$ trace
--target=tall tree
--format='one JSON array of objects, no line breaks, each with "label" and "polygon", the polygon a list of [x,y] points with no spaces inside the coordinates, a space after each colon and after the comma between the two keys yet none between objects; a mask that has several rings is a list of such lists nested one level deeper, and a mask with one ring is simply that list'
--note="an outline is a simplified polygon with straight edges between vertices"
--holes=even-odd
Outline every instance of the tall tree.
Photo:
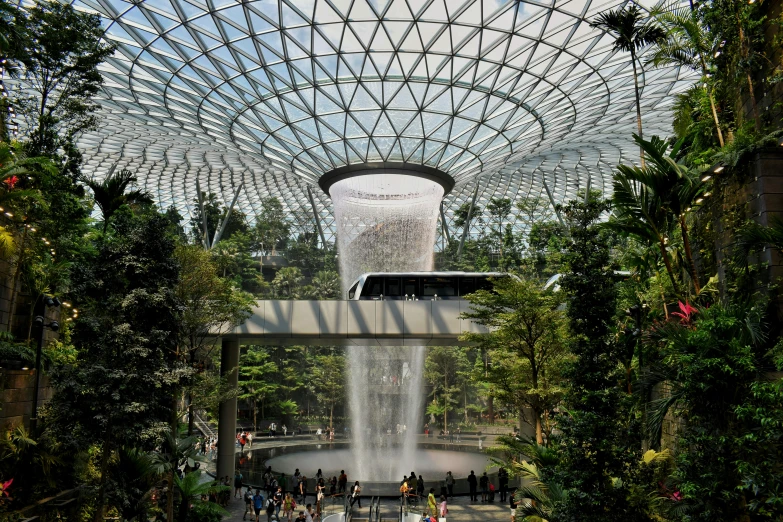
[{"label": "tall tree", "polygon": [[252,405],[254,430],[257,429],[258,423],[259,404],[261,417],[265,418],[265,406],[269,400],[273,398],[278,389],[278,384],[274,382],[278,371],[278,366],[271,358],[269,353],[260,347],[251,345],[247,347],[247,351],[240,356],[239,373],[240,399],[250,401]]},{"label": "tall tree", "polygon": [[32,6],[24,19],[19,14],[18,23],[23,24],[30,38],[36,44],[28,46],[16,59],[20,63],[19,76],[30,89],[24,92],[32,93],[19,100],[20,113],[24,116],[31,131],[27,148],[35,155],[54,155],[80,132],[94,128],[97,120],[93,113],[99,105],[94,101],[104,80],[98,69],[99,65],[114,52],[116,46],[105,43],[103,39],[104,30],[99,16],[77,11],[72,5],[54,1],[41,1]]},{"label": "tall tree", "polygon": [[633,453],[641,448],[641,438],[634,440],[628,432],[629,407],[627,395],[619,387],[622,377],[618,369],[619,348],[613,334],[616,294],[610,250],[610,232],[597,226],[597,219],[609,208],[605,202],[591,200],[587,203],[571,202],[560,211],[566,216],[570,231],[570,241],[564,257],[569,270],[560,280],[561,287],[569,299],[567,314],[571,336],[569,344],[573,359],[563,372],[569,383],[564,399],[563,414],[558,417],[559,434],[555,442],[560,455],[558,469],[560,482],[567,491],[564,500],[555,506],[556,520],[585,520],[604,521],[633,520],[628,499],[627,471],[633,462],[638,462],[640,456]]},{"label": "tall tree", "polygon": [[122,445],[133,446],[152,442],[158,429],[171,418],[172,384],[176,377],[171,373],[177,338],[176,326],[180,320],[180,307],[174,291],[179,275],[178,263],[174,258],[175,243],[168,219],[151,211],[136,217],[128,211],[115,214],[114,235],[101,237],[94,256],[79,265],[72,278],[73,302],[81,311],[75,323],[73,341],[78,348],[75,365],[59,368],[52,377],[56,392],[50,404],[50,424],[61,439],[79,450],[95,444],[100,450],[99,487],[95,495],[95,522],[102,522],[112,454]]},{"label": "tall tree", "polygon": [[444,430],[448,429],[449,424],[448,413],[454,410],[459,401],[459,395],[462,390],[462,380],[467,378],[469,365],[465,350],[459,347],[449,347],[437,346],[429,349],[425,363],[425,369],[424,374],[426,379],[432,387],[433,404],[428,408],[428,413],[442,415]]},{"label": "tall tree", "polygon": [[[191,219],[191,234],[194,241],[198,244],[203,244],[203,220],[206,219],[208,236],[211,243],[215,233],[223,219],[226,219],[228,212],[228,207],[222,204],[215,193],[208,193],[202,192],[203,204],[204,209],[202,217],[201,205],[198,198],[194,200],[194,210]],[[231,210],[231,215],[227,217],[228,221],[220,241],[230,239],[235,233],[247,233],[249,228],[246,222],[246,215],[236,208]]]},{"label": "tall tree", "polygon": [[290,226],[287,220],[287,215],[280,200],[274,196],[263,200],[261,204],[261,212],[257,217],[253,233],[257,249],[264,255],[271,255],[278,250],[285,248],[290,235]]},{"label": "tall tree", "polygon": [[[642,118],[637,61],[637,52],[647,46],[658,42],[666,37],[665,31],[653,20],[646,16],[636,4],[616,9],[599,13],[595,19],[590,23],[591,27],[598,28],[612,35],[615,40],[614,49],[630,53],[633,71],[635,93],[637,124],[637,135],[643,138]],[[644,155],[640,148],[640,155],[641,165],[644,166],[645,162]]]},{"label": "tall tree", "polygon": [[128,190],[137,180],[133,172],[124,169],[119,172],[113,171],[105,178],[99,182],[92,179],[83,178],[82,182],[92,190],[93,197],[101,212],[103,219],[103,233],[107,230],[110,219],[122,205],[151,204],[153,201],[148,191],[137,189]]},{"label": "tall tree", "polygon": [[724,147],[724,140],[713,93],[710,87],[710,76],[708,72],[707,59],[720,50],[720,43],[716,40],[715,35],[704,26],[696,9],[683,6],[679,3],[669,2],[660,2],[651,13],[659,21],[666,32],[666,38],[658,40],[655,44],[654,51],[647,61],[656,67],[675,65],[688,68],[702,74],[699,81],[702,85],[710,103],[711,112],[720,146]]},{"label": "tall tree", "polygon": [[312,370],[315,393],[320,403],[324,404],[328,407],[329,417],[329,428],[333,429],[333,423],[335,407],[343,401],[345,396],[345,370],[346,362],[344,353],[332,353],[323,355],[316,356]]},{"label": "tall tree", "polygon": [[565,322],[565,313],[560,309],[566,297],[561,293],[542,290],[538,280],[518,280],[509,277],[495,280],[493,291],[481,290],[467,296],[473,310],[460,316],[488,327],[489,333],[463,333],[463,339],[476,343],[480,348],[491,352],[493,360],[498,361],[488,372],[488,376],[504,398],[515,407],[523,418],[523,408],[531,408],[534,417],[528,421],[534,427],[538,444],[544,444],[545,421],[558,403],[562,394],[561,369],[567,356]]}]

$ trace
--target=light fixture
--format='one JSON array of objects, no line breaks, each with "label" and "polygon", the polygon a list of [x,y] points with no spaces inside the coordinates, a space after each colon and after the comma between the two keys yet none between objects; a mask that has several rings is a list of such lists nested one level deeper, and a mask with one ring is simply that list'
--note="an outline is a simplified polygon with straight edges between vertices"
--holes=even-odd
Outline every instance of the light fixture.
[{"label": "light fixture", "polygon": [[5,215],[8,217],[13,217],[13,213],[9,212],[5,212]]},{"label": "light fixture", "polygon": [[705,182],[711,179],[712,176],[708,174],[705,174],[701,179],[702,182]]},{"label": "light fixture", "polygon": [[29,370],[29,367],[25,366],[21,368],[23,369],[22,370],[26,371]]},{"label": "light fixture", "polygon": [[716,165],[712,170],[713,173],[719,173],[723,171],[725,167],[722,165]]},{"label": "light fixture", "polygon": [[721,54],[721,51],[716,51],[714,55],[714,58],[718,58]]},{"label": "light fixture", "polygon": [[697,204],[699,204],[703,202],[703,198],[698,198],[696,201]]}]

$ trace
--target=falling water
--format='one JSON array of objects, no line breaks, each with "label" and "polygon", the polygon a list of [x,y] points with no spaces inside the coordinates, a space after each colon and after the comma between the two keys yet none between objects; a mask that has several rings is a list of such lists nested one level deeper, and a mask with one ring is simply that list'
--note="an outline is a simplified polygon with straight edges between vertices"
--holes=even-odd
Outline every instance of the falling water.
[{"label": "falling water", "polygon": [[[360,274],[371,271],[383,272],[432,271],[438,207],[445,191],[438,183],[418,177],[398,174],[373,174],[355,177],[336,182],[330,189],[335,211],[341,274],[344,294]],[[422,347],[370,346],[349,348],[349,401],[353,443],[353,476],[363,480],[395,480],[417,469],[415,459],[416,439],[421,427],[422,394],[424,351]],[[397,447],[396,459],[380,458],[380,448]]]}]

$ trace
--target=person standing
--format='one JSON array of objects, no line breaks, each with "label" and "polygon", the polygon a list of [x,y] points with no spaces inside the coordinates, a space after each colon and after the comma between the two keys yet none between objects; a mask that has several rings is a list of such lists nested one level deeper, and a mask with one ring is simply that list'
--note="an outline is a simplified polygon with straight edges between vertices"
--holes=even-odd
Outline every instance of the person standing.
[{"label": "person standing", "polygon": [[247,442],[247,438],[245,434],[243,433],[239,439],[240,449],[242,454],[244,452],[244,448]]},{"label": "person standing", "polygon": [[284,424],[283,423],[282,429],[284,437],[287,436],[287,426]]},{"label": "person standing", "polygon": [[354,504],[358,502],[359,507],[361,510],[361,500],[360,502],[361,487],[359,481],[356,481],[354,485],[352,486],[351,491],[351,498],[350,503],[352,508]]},{"label": "person standing", "polygon": [[307,477],[303,475],[302,475],[300,479],[299,486],[299,492],[301,496],[301,503],[304,504],[306,500],[307,492]]},{"label": "person standing", "polygon": [[471,501],[477,501],[477,479],[472,469],[469,476],[467,479],[469,485],[470,497]]},{"label": "person standing", "polygon": [[486,472],[484,472],[480,479],[479,484],[481,488],[482,492],[482,502],[486,502],[487,500],[488,493],[489,479]]},{"label": "person standing", "polygon": [[311,503],[306,505],[305,516],[305,521],[308,522],[313,522],[313,514],[314,514]]},{"label": "person standing", "polygon": [[345,493],[347,485],[347,475],[346,475],[344,470],[341,470],[340,475],[338,481],[338,493]]},{"label": "person standing", "polygon": [[456,431],[456,442],[459,443],[460,443],[461,433],[461,429],[459,426]]},{"label": "person standing", "polygon": [[252,448],[252,444],[253,434],[250,432],[248,432],[246,436],[247,444],[249,448]]},{"label": "person standing", "polygon": [[430,488],[427,500],[428,504],[428,513],[433,517],[437,518],[438,515],[436,501],[434,493],[436,489]]},{"label": "person standing", "polygon": [[511,522],[516,522],[516,515],[517,503],[515,500],[515,492],[516,491],[512,490],[509,496],[509,501],[511,513]]},{"label": "person standing", "polygon": [[235,489],[234,498],[242,498],[242,492],[241,492],[243,476],[238,469],[237,471],[236,469],[234,479],[234,485]]},{"label": "person standing", "polygon": [[416,494],[420,497],[424,497],[425,485],[422,475],[419,475],[417,483]]},{"label": "person standing", "polygon": [[284,500],[282,488],[278,486],[276,491],[273,496],[275,507],[275,515],[279,522],[279,513],[283,506],[283,500]]},{"label": "person standing", "polygon": [[508,473],[505,469],[501,467],[498,472],[498,476],[500,493],[500,501],[505,502],[507,498],[508,483],[509,479],[508,478]]},{"label": "person standing", "polygon": [[453,497],[454,494],[453,491],[455,480],[453,476],[451,471],[448,471],[445,480],[447,488],[449,498]]},{"label": "person standing", "polygon": [[336,476],[333,476],[331,480],[329,481],[330,485],[330,495],[333,496],[337,493],[337,488],[338,480]]}]

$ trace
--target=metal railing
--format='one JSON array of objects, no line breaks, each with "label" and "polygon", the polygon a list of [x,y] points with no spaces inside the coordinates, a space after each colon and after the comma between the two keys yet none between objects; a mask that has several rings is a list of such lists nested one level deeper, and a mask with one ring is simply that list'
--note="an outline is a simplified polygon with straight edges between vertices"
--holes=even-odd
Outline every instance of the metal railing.
[{"label": "metal railing", "polygon": [[345,498],[344,503],[344,515],[343,522],[351,522],[353,515],[353,506],[351,502],[350,503],[351,496],[346,494],[344,498]]},{"label": "metal railing", "polygon": [[371,500],[370,507],[370,511],[368,519],[368,522],[380,522],[380,497],[374,496]]}]

